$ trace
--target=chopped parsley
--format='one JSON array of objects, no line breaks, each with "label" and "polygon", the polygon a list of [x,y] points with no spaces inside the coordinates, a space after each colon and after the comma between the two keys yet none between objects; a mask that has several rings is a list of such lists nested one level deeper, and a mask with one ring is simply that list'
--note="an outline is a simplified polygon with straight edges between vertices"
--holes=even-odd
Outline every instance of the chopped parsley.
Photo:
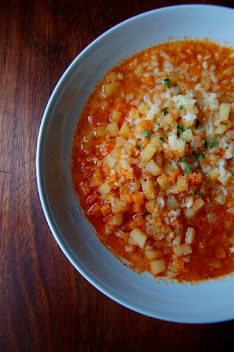
[{"label": "chopped parsley", "polygon": [[186,159],[188,155],[185,155],[181,160],[182,163],[185,163],[186,161]]},{"label": "chopped parsley", "polygon": [[189,173],[191,168],[191,165],[187,164],[186,168],[184,169],[184,173]]},{"label": "chopped parsley", "polygon": [[178,85],[175,83],[174,86],[175,87]]},{"label": "chopped parsley", "polygon": [[179,92],[178,95],[181,95],[183,93]]},{"label": "chopped parsley", "polygon": [[148,138],[148,139],[150,143],[150,134],[149,129],[145,129],[147,130],[144,130],[144,136]]},{"label": "chopped parsley", "polygon": [[195,190],[196,191],[192,192],[192,195],[195,196],[197,191]]},{"label": "chopped parsley", "polygon": [[217,137],[217,135],[212,143],[209,143],[209,147],[217,147],[216,141]]},{"label": "chopped parsley", "polygon": [[183,108],[183,106],[181,104],[179,109],[182,110]]},{"label": "chopped parsley", "polygon": [[160,126],[160,123],[157,123],[158,126]]},{"label": "chopped parsley", "polygon": [[184,127],[182,125],[178,124],[177,127],[177,129],[183,132],[185,131]]},{"label": "chopped parsley", "polygon": [[207,140],[205,140],[204,143],[204,149],[207,150]]},{"label": "chopped parsley", "polygon": [[196,121],[195,128],[196,131],[201,124],[201,122],[200,121]]},{"label": "chopped parsley", "polygon": [[199,193],[199,196],[202,197],[203,195],[203,193]]},{"label": "chopped parsley", "polygon": [[222,122],[224,123],[221,123],[221,125],[227,125],[229,123],[226,122],[227,123]]},{"label": "chopped parsley", "polygon": [[135,179],[133,177],[133,183],[135,183]]},{"label": "chopped parsley", "polygon": [[147,212],[144,212],[144,215],[149,215],[151,213]]},{"label": "chopped parsley", "polygon": [[177,230],[180,231],[181,231],[182,227],[182,226]]},{"label": "chopped parsley", "polygon": [[163,137],[159,137],[159,141],[160,139],[164,144],[164,140],[165,141]]},{"label": "chopped parsley", "polygon": [[200,153],[199,155],[200,161],[203,161],[204,159],[204,153]]},{"label": "chopped parsley", "polygon": [[164,83],[167,87],[168,88],[170,89],[170,79],[164,79]]},{"label": "chopped parsley", "polygon": [[180,134],[178,130],[177,132],[177,138],[181,137],[180,136]]},{"label": "chopped parsley", "polygon": [[145,148],[141,145],[139,145],[137,146],[141,149],[143,149]]},{"label": "chopped parsley", "polygon": [[198,169],[201,169],[201,166],[200,165],[195,167]]},{"label": "chopped parsley", "polygon": [[168,107],[167,107],[163,109],[164,115],[165,117],[169,112],[168,111]]}]

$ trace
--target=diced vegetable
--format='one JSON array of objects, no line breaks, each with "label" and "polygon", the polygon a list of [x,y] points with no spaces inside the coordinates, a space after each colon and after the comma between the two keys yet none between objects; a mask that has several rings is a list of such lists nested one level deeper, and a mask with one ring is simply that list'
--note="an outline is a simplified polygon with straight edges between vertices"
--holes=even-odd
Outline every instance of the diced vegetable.
[{"label": "diced vegetable", "polygon": [[225,103],[221,103],[220,108],[220,113],[219,118],[220,122],[228,121],[229,117],[230,108],[230,104]]},{"label": "diced vegetable", "polygon": [[144,248],[146,240],[147,240],[147,235],[141,230],[137,228],[136,228],[132,230],[130,234],[130,238],[134,240],[133,241],[141,248]]},{"label": "diced vegetable", "polygon": [[106,128],[108,132],[111,136],[117,136],[117,135],[119,131],[119,130],[118,126],[116,122],[111,122],[113,123],[108,124]]},{"label": "diced vegetable", "polygon": [[143,150],[141,154],[143,162],[146,162],[150,160],[153,156],[156,151],[156,147],[151,143],[147,144],[145,148]]},{"label": "diced vegetable", "polygon": [[121,136],[127,139],[130,133],[130,130],[126,121],[124,121],[120,129],[119,134]]},{"label": "diced vegetable", "polygon": [[160,273],[165,271],[166,269],[165,261],[162,259],[158,259],[160,260],[155,260],[151,261],[150,267],[151,269],[151,273],[154,275],[156,275]]},{"label": "diced vegetable", "polygon": [[108,97],[117,91],[117,90],[120,85],[119,81],[114,83],[107,83],[102,86],[102,89],[104,93],[106,98]]},{"label": "diced vegetable", "polygon": [[232,179],[233,177],[232,173],[228,171],[226,171],[224,175],[221,176],[221,175],[217,178],[220,183],[225,187],[227,187]]},{"label": "diced vegetable", "polygon": [[190,226],[187,230],[185,238],[185,242],[188,244],[192,244],[195,238],[195,230],[191,227]]}]

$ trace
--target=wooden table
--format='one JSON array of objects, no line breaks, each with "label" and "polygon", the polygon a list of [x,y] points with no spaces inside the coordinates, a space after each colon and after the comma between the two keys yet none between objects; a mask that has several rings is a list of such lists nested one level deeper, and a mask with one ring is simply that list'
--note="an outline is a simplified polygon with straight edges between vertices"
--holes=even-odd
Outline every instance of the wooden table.
[{"label": "wooden table", "polygon": [[[170,323],[146,317],[121,306],[103,295],[88,283],[72,266],[61,252],[48,227],[43,214],[38,194],[35,173],[35,154],[38,131],[45,106],[53,89],[63,72],[82,49],[98,36],[114,25],[134,15],[159,7],[177,4],[168,0],[155,1],[151,0],[138,1],[128,0],[103,1],[99,0],[0,0],[0,68],[1,72],[0,99],[0,200],[1,207],[0,222],[0,352],[21,351],[113,351],[224,351],[233,350],[234,334],[234,322],[202,325],[191,325]],[[214,4],[233,6],[233,1],[213,1]],[[201,3],[212,3],[208,1],[197,1]],[[190,1],[180,1],[179,3],[190,3]]]}]

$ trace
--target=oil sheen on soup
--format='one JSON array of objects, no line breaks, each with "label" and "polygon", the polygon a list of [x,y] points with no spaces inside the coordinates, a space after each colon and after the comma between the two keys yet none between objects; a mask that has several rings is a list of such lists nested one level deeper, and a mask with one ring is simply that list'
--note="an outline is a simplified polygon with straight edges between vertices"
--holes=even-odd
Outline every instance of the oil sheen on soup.
[{"label": "oil sheen on soup", "polygon": [[85,215],[94,227],[101,242],[118,258],[123,258],[129,261],[134,269],[139,272],[149,271],[153,276],[162,276],[177,280],[196,281],[219,277],[234,271],[234,79],[234,50],[208,41],[189,41],[185,40],[158,45],[145,50],[120,63],[108,72],[89,97],[79,119],[73,139],[73,145],[71,155],[71,169],[73,186]]}]

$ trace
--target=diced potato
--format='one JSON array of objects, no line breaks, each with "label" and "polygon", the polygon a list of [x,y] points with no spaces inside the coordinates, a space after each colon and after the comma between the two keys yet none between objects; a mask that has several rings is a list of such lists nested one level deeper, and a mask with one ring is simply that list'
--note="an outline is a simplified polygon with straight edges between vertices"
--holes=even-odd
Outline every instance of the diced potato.
[{"label": "diced potato", "polygon": [[111,154],[112,158],[117,159],[120,157],[121,153],[121,149],[119,148],[114,148],[111,152]]},{"label": "diced potato", "polygon": [[195,212],[193,208],[188,208],[184,210],[184,213],[187,219],[190,219],[194,217],[195,216]]},{"label": "diced potato", "polygon": [[139,111],[143,116],[149,109],[149,108],[146,104],[142,103],[141,103],[138,109],[139,109]]},{"label": "diced potato", "polygon": [[220,173],[218,169],[216,168],[211,169],[209,172],[208,170],[208,175],[209,175],[211,180],[213,181],[217,180],[218,177]]},{"label": "diced potato", "polygon": [[117,197],[114,197],[113,201],[111,205],[112,205],[112,210],[113,214],[115,214],[127,211],[130,207],[130,204],[124,201]]},{"label": "diced potato", "polygon": [[130,130],[128,125],[126,121],[124,121],[120,129],[119,134],[121,136],[125,138],[126,139],[127,139],[130,133]]},{"label": "diced potato", "polygon": [[156,275],[166,270],[166,268],[165,261],[162,259],[158,259],[160,260],[155,260],[151,261],[150,266],[152,275]]},{"label": "diced potato", "polygon": [[131,109],[128,115],[128,118],[132,119],[130,120],[138,119],[140,118],[139,111],[140,110],[135,109]]},{"label": "diced potato", "polygon": [[165,202],[167,207],[171,210],[176,209],[180,206],[179,205],[174,195],[170,195],[166,198],[166,202]]},{"label": "diced potato", "polygon": [[161,167],[152,159],[147,163],[146,167],[149,172],[154,176],[155,176],[159,175],[162,171]]},{"label": "diced potato", "polygon": [[170,181],[168,177],[169,176],[167,176],[164,174],[163,174],[157,178],[157,181],[159,185],[162,189],[166,191],[167,190],[169,189],[170,185]]},{"label": "diced potato", "polygon": [[115,147],[120,148],[122,148],[126,142],[125,137],[124,139],[121,135],[119,138],[118,136]]},{"label": "diced potato", "polygon": [[225,187],[227,187],[228,186],[230,182],[233,177],[232,173],[228,171],[226,171],[224,176],[221,176],[221,175],[217,178],[220,183]]},{"label": "diced potato", "polygon": [[230,125],[228,123],[225,125],[221,125],[216,128],[215,133],[217,135],[221,134],[227,131]]},{"label": "diced potato", "polygon": [[192,249],[190,245],[191,244],[187,244],[185,243],[181,245],[183,253],[183,255],[188,255],[192,253]]},{"label": "diced potato", "polygon": [[154,200],[150,200],[146,201],[145,206],[145,207],[148,213],[149,212],[153,212],[157,202],[156,199],[152,199]]},{"label": "diced potato", "polygon": [[191,129],[189,129],[185,130],[181,135],[181,138],[187,142],[189,142],[193,140],[193,135]]},{"label": "diced potato", "polygon": [[175,255],[180,257],[181,255],[182,257],[183,253],[181,245],[177,245],[179,246],[175,246],[173,249],[173,251]]},{"label": "diced potato", "polygon": [[120,82],[116,82],[114,83],[107,83],[102,86],[102,89],[104,93],[106,98],[110,96],[111,95],[116,92],[120,84]]},{"label": "diced potato", "polygon": [[188,180],[187,176],[183,176],[179,175],[178,177],[177,186],[178,192],[182,192],[187,190],[188,188]]},{"label": "diced potato", "polygon": [[156,196],[155,188],[154,184],[152,180],[146,180],[148,181],[143,181],[141,182],[142,186],[142,189],[144,193],[147,200],[150,200],[155,198]]},{"label": "diced potato", "polygon": [[220,260],[216,259],[212,259],[212,260],[209,264],[211,267],[216,268],[216,269],[221,268],[221,264]]},{"label": "diced potato", "polygon": [[111,168],[112,168],[116,165],[117,161],[117,160],[113,158],[109,153],[105,158],[105,161],[107,165]]},{"label": "diced potato", "polygon": [[167,161],[163,167],[163,169],[167,176],[168,174],[168,176],[171,175],[174,171],[175,170],[176,170],[174,165],[172,163],[168,162]]},{"label": "diced potato", "polygon": [[185,238],[185,242],[188,244],[192,244],[195,238],[195,230],[191,227],[190,226],[187,230]]},{"label": "diced potato", "polygon": [[119,213],[115,214],[109,221],[108,224],[109,226],[113,226],[115,227],[120,226],[123,220],[123,213]]},{"label": "diced potato", "polygon": [[134,148],[133,144],[128,142],[125,142],[124,147],[127,151],[132,151]]},{"label": "diced potato", "polygon": [[224,205],[226,203],[227,199],[227,194],[226,196],[223,192],[219,194],[218,195],[215,199],[215,201],[219,204]]},{"label": "diced potato", "polygon": [[150,260],[154,260],[159,258],[162,257],[163,253],[161,251],[157,250],[146,250],[145,253],[146,257]]},{"label": "diced potato", "polygon": [[146,162],[150,160],[153,156],[156,151],[156,146],[155,146],[151,143],[149,143],[143,150],[141,154],[141,155],[143,162]]},{"label": "diced potato", "polygon": [[113,109],[111,113],[111,120],[117,122],[118,122],[122,114],[121,112],[114,109]]},{"label": "diced potato", "polygon": [[131,231],[130,235],[130,239],[131,237],[137,245],[141,248],[143,249],[145,245],[145,243],[147,239],[147,235],[141,230],[137,228],[135,228]]},{"label": "diced potato", "polygon": [[219,118],[220,122],[228,121],[229,117],[230,108],[230,104],[225,103],[221,103],[220,108],[220,113]]},{"label": "diced potato", "polygon": [[106,76],[106,78],[108,81],[115,82],[117,79],[117,74],[114,72],[109,72]]},{"label": "diced potato", "polygon": [[116,122],[111,122],[113,123],[108,124],[106,128],[108,132],[111,136],[117,136],[119,132],[119,130],[118,126]]},{"label": "diced potato", "polygon": [[228,68],[223,72],[225,74],[223,75],[230,76],[234,73],[234,72],[234,65]]},{"label": "diced potato", "polygon": [[101,137],[105,136],[108,132],[107,131],[106,126],[98,126],[96,130],[96,135],[97,137]]},{"label": "diced potato", "polygon": [[192,207],[195,212],[199,211],[205,204],[205,202],[200,198],[199,198],[195,200],[193,206],[194,207]]},{"label": "diced potato", "polygon": [[106,182],[100,187],[100,191],[107,194],[110,193],[111,188]]}]

